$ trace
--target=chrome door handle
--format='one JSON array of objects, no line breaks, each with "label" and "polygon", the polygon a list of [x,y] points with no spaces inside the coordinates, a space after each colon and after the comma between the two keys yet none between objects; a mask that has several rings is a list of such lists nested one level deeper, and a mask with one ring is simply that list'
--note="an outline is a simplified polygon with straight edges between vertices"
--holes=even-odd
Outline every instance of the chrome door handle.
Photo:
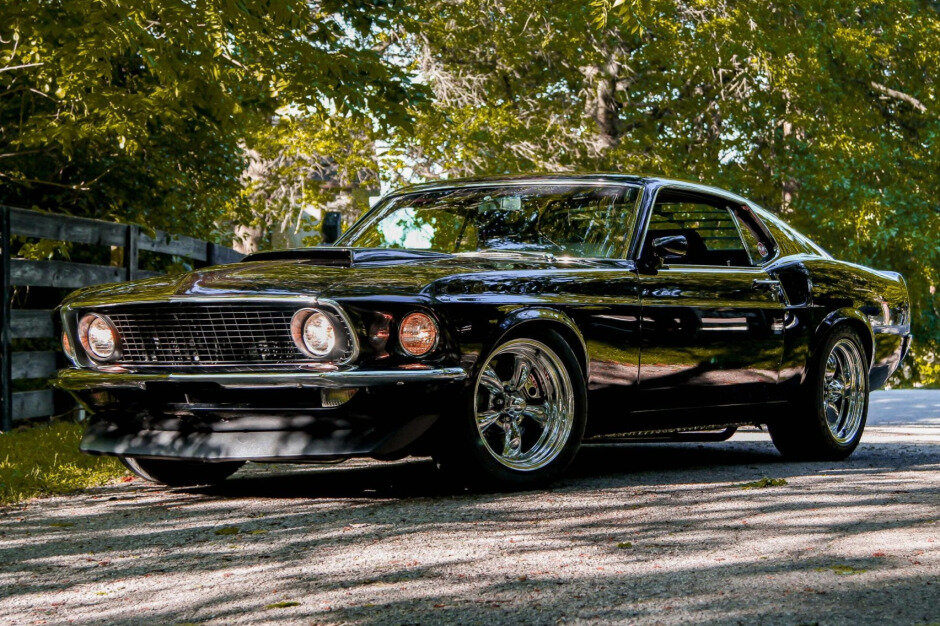
[{"label": "chrome door handle", "polygon": [[752,283],[752,287],[756,289],[767,288],[780,288],[780,281],[775,279],[755,279]]}]

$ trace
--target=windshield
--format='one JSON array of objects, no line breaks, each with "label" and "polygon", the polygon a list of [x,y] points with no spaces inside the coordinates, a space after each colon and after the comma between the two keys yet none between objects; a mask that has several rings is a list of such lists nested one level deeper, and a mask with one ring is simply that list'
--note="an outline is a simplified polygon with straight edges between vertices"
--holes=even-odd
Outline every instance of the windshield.
[{"label": "windshield", "polygon": [[637,188],[618,185],[541,185],[509,185],[435,190],[394,197],[366,215],[337,244],[346,246],[382,248],[407,248],[452,253],[489,251],[549,253],[558,256],[621,258],[626,251],[635,216]]}]

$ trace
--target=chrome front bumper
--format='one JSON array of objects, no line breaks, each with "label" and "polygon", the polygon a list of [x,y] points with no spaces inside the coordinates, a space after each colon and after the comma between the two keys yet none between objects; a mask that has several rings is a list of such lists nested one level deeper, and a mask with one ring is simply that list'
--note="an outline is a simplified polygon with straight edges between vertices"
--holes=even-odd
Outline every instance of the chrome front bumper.
[{"label": "chrome front bumper", "polygon": [[54,382],[54,386],[67,391],[85,391],[99,389],[146,389],[147,383],[208,383],[235,389],[271,388],[354,388],[396,384],[454,382],[465,380],[469,374],[459,366],[446,368],[373,370],[359,370],[354,368],[334,371],[292,371],[282,372],[272,371],[250,372],[172,372],[162,373],[120,372],[80,369],[61,370]]}]

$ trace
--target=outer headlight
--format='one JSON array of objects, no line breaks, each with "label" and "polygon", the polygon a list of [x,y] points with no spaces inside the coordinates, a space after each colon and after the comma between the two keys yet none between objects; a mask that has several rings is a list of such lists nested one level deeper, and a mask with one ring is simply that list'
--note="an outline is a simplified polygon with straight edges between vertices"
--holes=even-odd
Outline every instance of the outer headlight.
[{"label": "outer headlight", "polygon": [[107,361],[112,359],[117,355],[118,332],[108,318],[101,314],[86,314],[79,322],[79,338],[86,353],[96,361]]},{"label": "outer headlight", "polygon": [[421,356],[427,354],[436,346],[438,338],[438,330],[436,322],[428,314],[413,312],[403,318],[399,326],[399,341],[402,348],[405,352],[413,356]]},{"label": "outer headlight", "polygon": [[310,309],[303,309],[294,314],[291,324],[291,332],[295,343],[301,351],[315,358],[323,358],[334,352],[337,343],[336,328],[331,318],[321,311]]}]

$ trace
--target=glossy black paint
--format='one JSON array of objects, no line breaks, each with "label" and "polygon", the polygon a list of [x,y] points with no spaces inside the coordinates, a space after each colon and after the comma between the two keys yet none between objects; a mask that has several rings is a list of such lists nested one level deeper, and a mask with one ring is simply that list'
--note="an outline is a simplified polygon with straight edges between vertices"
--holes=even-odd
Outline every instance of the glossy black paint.
[{"label": "glossy black paint", "polygon": [[[291,447],[282,459],[360,455],[384,457],[423,451],[437,420],[458,418],[481,357],[507,337],[555,330],[566,339],[584,366],[589,388],[589,435],[620,435],[765,422],[775,416],[785,420],[785,403],[805,376],[808,359],[830,329],[846,323],[858,331],[871,360],[871,388],[880,387],[900,363],[910,343],[908,294],[901,275],[838,261],[744,198],[713,188],[662,179],[601,175],[576,177],[574,181],[642,187],[635,230],[625,259],[582,259],[457,255],[417,251],[326,248],[258,254],[241,263],[199,270],[188,274],[80,290],[63,303],[66,327],[73,336],[80,312],[117,303],[184,300],[192,297],[230,299],[261,297],[330,298],[347,312],[358,332],[363,354],[347,371],[386,372],[389,384],[367,386],[340,408],[320,408],[312,399],[317,390],[301,386],[288,392],[266,371],[257,372],[257,389],[232,400],[223,385],[207,380],[189,388],[190,397],[210,398],[194,411],[179,400],[183,386],[149,383],[122,390],[104,390],[91,379],[64,385],[95,413],[95,430],[85,444],[90,452],[119,454],[114,432],[127,439],[149,430],[173,431],[181,445],[173,451],[151,449],[152,455],[195,456],[217,460],[233,457],[208,454],[205,447],[186,448],[187,432],[209,433],[234,428],[256,432],[304,433],[306,447]],[[770,259],[756,267],[662,265],[643,250],[644,231],[657,195],[662,189],[707,193],[734,204],[770,238]],[[396,344],[397,321],[415,309],[431,314],[442,327],[439,346],[424,359],[409,358]],[[467,376],[461,380],[395,383],[395,372],[404,369],[460,368]],[[459,182],[463,185],[572,182],[571,176]],[[389,341],[375,344],[375,323],[388,323]]]}]

